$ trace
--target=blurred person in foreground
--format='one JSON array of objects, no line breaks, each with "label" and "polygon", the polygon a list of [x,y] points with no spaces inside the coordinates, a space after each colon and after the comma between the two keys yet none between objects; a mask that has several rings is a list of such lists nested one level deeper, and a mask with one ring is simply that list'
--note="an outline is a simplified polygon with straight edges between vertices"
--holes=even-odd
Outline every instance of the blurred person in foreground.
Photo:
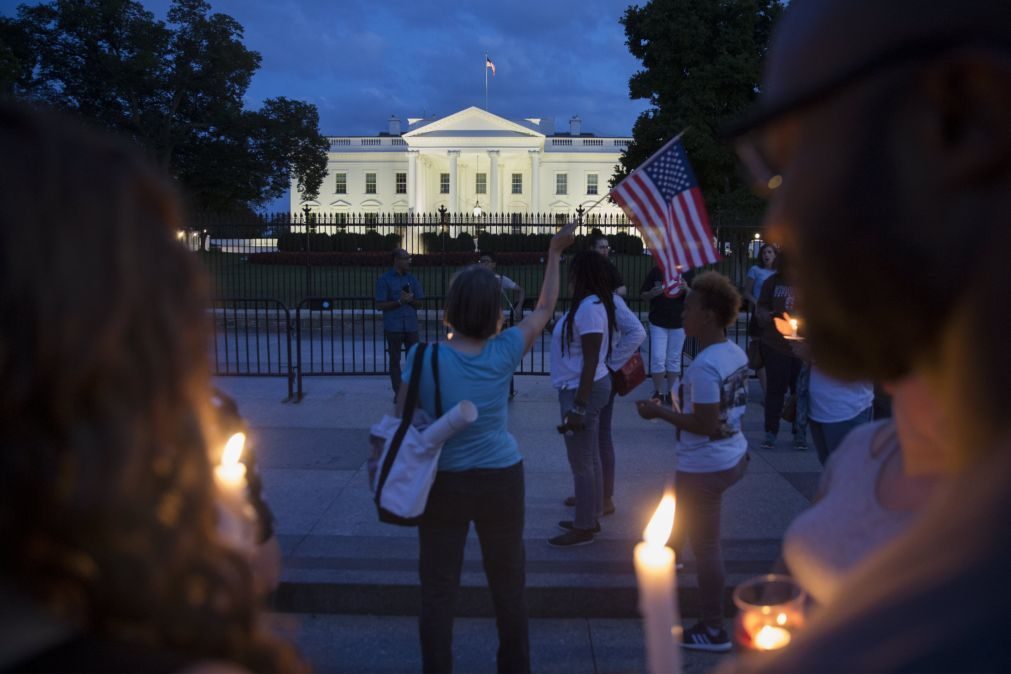
[{"label": "blurred person in foreground", "polygon": [[219,461],[223,444],[210,409],[206,285],[194,256],[175,239],[183,223],[171,183],[127,145],[81,127],[75,121],[38,110],[4,104],[0,106],[0,182],[6,191],[0,210],[0,532],[4,548],[0,561],[0,669],[7,671],[87,672],[294,671],[305,667],[292,650],[264,630],[248,554],[221,538],[212,463]]},{"label": "blurred person in foreground", "polygon": [[922,378],[947,421],[936,453],[902,456],[910,475],[942,470],[948,476],[912,527],[857,566],[838,590],[838,600],[817,614],[781,653],[735,663],[743,671],[796,672],[991,672],[1011,670],[1011,652],[1004,643],[1011,621],[1004,600],[1011,559],[1011,353],[1008,348],[1011,224],[1011,4],[999,0],[919,1],[911,0],[799,0],[792,2],[775,29],[756,115],[738,127],[741,154],[760,184],[771,190],[766,224],[791,257],[814,358],[829,375],[892,381],[914,374]]}]

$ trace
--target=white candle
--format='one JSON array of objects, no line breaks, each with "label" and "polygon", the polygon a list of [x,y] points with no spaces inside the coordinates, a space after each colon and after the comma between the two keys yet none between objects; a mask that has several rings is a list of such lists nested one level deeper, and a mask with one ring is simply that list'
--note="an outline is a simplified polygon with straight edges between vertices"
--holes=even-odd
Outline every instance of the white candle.
[{"label": "white candle", "polygon": [[220,532],[226,540],[241,548],[250,547],[254,539],[253,525],[253,513],[246,494],[246,466],[239,461],[244,447],[245,435],[240,432],[231,436],[227,442],[222,457],[222,463],[214,468],[214,474],[219,494]]},{"label": "white candle", "polygon": [[798,329],[799,323],[797,319],[790,318],[789,321],[792,333],[791,336],[795,339],[798,335]]},{"label": "white candle", "polygon": [[676,600],[675,553],[665,544],[672,530],[676,504],[673,494],[666,493],[644,532],[644,541],[635,547],[634,558],[639,590],[639,608],[644,618],[647,656],[647,671],[653,674],[680,674],[681,666],[679,646],[680,638],[680,621]]}]

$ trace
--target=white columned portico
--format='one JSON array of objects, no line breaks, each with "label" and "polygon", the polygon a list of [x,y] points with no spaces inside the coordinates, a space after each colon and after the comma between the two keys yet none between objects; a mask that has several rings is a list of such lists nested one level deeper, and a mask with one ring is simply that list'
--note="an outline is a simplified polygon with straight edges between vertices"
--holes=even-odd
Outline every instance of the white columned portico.
[{"label": "white columned portico", "polygon": [[417,196],[418,192],[417,185],[417,170],[418,150],[408,150],[408,172],[407,179],[408,201],[408,212],[413,213],[418,212],[417,205]]},{"label": "white columned portico", "polygon": [[540,209],[540,166],[541,150],[530,150],[529,152],[531,163],[531,212],[537,213]]},{"label": "white columned portico", "polygon": [[502,212],[499,179],[499,159],[500,151],[496,150],[489,150],[487,153],[490,160],[490,170],[489,174],[490,184],[490,211],[497,214]]},{"label": "white columned portico", "polygon": [[460,150],[448,150],[450,180],[449,189],[449,211],[452,213],[459,213],[458,192],[458,162]]}]

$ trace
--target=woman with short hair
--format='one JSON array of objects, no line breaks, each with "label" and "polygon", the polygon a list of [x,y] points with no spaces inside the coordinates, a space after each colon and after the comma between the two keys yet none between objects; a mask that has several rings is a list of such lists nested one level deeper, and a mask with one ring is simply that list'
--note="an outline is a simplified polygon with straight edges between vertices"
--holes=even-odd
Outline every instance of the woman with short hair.
[{"label": "woman with short hair", "polygon": [[746,354],[726,337],[726,329],[736,321],[741,301],[738,292],[726,277],[715,272],[704,272],[696,277],[685,301],[684,328],[687,336],[698,339],[700,349],[685,372],[676,406],[673,410],[650,400],[637,401],[638,413],[645,419],[661,418],[676,427],[676,482],[678,506],[677,526],[674,533],[674,547],[679,550],[687,537],[696,558],[699,589],[699,623],[684,632],[683,644],[686,648],[713,651],[730,651],[731,643],[723,624],[723,605],[725,578],[720,539],[722,494],[742,478],[748,464],[747,441],[740,430],[747,399],[748,368]]},{"label": "woman with short hair", "polygon": [[[477,421],[449,439],[442,448],[437,475],[419,526],[419,569],[422,598],[420,625],[423,671],[428,672],[452,671],[452,630],[465,544],[470,523],[474,523],[496,614],[499,642],[497,661],[499,672],[530,672],[529,642],[525,593],[525,554],[522,540],[525,514],[523,458],[506,424],[510,380],[521,359],[551,318],[558,297],[560,253],[573,242],[576,223],[569,223],[551,239],[540,296],[534,310],[515,327],[502,331],[501,286],[493,271],[477,264],[454,275],[447,295],[444,321],[450,331],[448,342],[431,346],[423,361],[417,405],[434,417],[436,413],[436,389],[431,358],[438,349],[439,390],[444,411],[467,399],[478,408]],[[417,349],[409,351],[397,407],[402,411]]]}]

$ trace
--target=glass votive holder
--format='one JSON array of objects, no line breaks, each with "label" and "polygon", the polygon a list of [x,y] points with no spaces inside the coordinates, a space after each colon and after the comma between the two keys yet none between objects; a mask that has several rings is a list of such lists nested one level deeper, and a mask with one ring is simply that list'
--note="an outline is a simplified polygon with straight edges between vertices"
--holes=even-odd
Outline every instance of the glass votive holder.
[{"label": "glass votive holder", "polygon": [[738,612],[735,624],[735,641],[742,649],[762,651],[776,650],[788,646],[794,633],[803,627],[806,595],[799,585],[788,575],[767,574],[750,579],[734,588],[733,599]]}]

